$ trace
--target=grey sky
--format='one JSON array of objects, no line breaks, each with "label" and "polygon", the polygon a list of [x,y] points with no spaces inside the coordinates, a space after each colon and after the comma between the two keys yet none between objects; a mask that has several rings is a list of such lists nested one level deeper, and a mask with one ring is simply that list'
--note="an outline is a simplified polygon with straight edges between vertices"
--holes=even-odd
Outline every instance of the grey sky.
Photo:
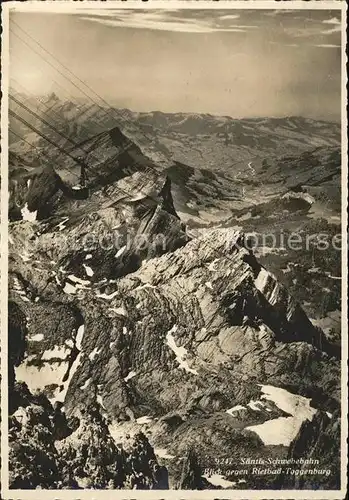
[{"label": "grey sky", "polygon": [[[114,9],[100,10],[81,8],[75,13],[11,13],[11,31],[21,37],[47,59],[56,64],[17,27],[20,26],[111,104],[139,111],[190,112],[219,114],[237,117],[298,115],[334,120],[340,120],[341,52],[341,11],[312,10],[292,11],[242,10]],[[11,33],[10,42],[11,76],[31,93],[42,94],[53,90],[62,95],[79,95],[78,90],[15,36]]]}]

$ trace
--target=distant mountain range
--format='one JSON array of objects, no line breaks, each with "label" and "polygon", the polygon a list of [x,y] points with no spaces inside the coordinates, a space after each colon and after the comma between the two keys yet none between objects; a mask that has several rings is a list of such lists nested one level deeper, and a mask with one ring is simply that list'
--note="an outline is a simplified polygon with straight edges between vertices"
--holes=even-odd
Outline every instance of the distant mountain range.
[{"label": "distant mountain range", "polygon": [[[215,116],[208,114],[151,112],[147,113],[139,113],[126,109],[113,109],[87,102],[74,103],[61,100],[54,94],[38,99],[15,93],[15,97],[42,116],[46,118],[60,130],[78,142],[117,125],[126,133],[130,133],[133,139],[146,149],[151,148],[159,154],[172,155],[174,160],[196,167],[223,170],[229,175],[235,164],[254,158],[262,160],[266,155],[275,157],[286,154],[295,154],[322,146],[339,146],[341,138],[340,124],[299,117],[234,119],[228,116]],[[21,124],[20,129],[24,135],[28,135],[28,130]],[[18,110],[18,105],[12,100],[11,107]],[[17,128],[19,124],[11,121],[11,125]]]},{"label": "distant mountain range", "polygon": [[[266,201],[267,196],[275,196],[302,185],[315,186],[321,196],[321,185],[327,184],[325,197],[332,200],[333,190],[338,186],[340,171],[340,125],[298,117],[245,119],[238,120],[228,117],[219,117],[206,114],[163,113],[159,112],[137,113],[126,109],[116,110],[99,107],[95,104],[62,102],[54,93],[39,100],[15,93],[11,102],[11,109],[23,116],[39,131],[74,156],[83,156],[92,169],[113,169],[112,158],[118,156],[120,162],[120,149],[127,148],[123,158],[126,163],[138,161],[135,155],[141,155],[140,163],[144,165],[148,162],[150,167],[168,172],[174,184],[178,211],[199,215],[208,206],[219,212],[218,218],[224,218],[233,200],[237,207],[239,201],[246,206]],[[15,118],[11,117],[10,127],[29,142],[22,142],[10,133],[12,157],[10,168],[18,164],[18,155],[22,157],[20,164],[39,166],[54,160],[56,170],[66,169],[61,175],[73,183],[68,171],[73,171],[76,178],[77,164]],[[109,130],[119,131],[113,139],[108,138]],[[27,109],[33,110],[37,117],[29,113]],[[306,164],[312,153],[312,163]],[[107,174],[100,172],[100,179]],[[29,143],[34,144],[37,149],[30,147]]]}]

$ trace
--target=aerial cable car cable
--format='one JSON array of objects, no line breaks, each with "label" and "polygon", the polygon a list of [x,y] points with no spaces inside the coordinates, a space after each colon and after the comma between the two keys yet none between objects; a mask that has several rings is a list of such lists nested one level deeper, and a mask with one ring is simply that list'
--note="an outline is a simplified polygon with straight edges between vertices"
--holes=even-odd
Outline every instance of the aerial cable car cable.
[{"label": "aerial cable car cable", "polygon": [[[64,134],[59,132],[51,123],[44,119],[27,106],[17,99],[10,95],[10,99],[14,100],[14,102],[22,107],[26,111],[34,116],[34,117],[48,126],[55,132],[74,145],[74,148],[70,149],[70,153],[77,149],[81,149],[82,153],[85,157],[89,154],[91,158],[97,162],[97,165],[105,163],[103,162],[99,162],[99,159],[94,155],[91,152],[94,146],[94,142],[97,142],[99,137],[97,136],[95,140],[90,147],[86,150],[82,149],[76,142]],[[113,160],[118,157],[127,150],[130,145],[132,145],[132,141],[128,141],[128,144],[112,158],[108,162]],[[77,158],[82,166],[84,164],[84,168],[89,167],[83,159],[81,155]]]},{"label": "aerial cable car cable", "polygon": [[[87,83],[77,76],[66,66],[57,59],[51,52],[46,49],[33,37],[22,28],[13,20],[13,24],[30,39],[37,45],[46,53],[51,57],[61,66],[88,89],[111,109],[113,113],[117,113],[111,105],[103,98],[99,94],[89,87]],[[69,78],[64,74],[32,47],[22,38],[11,30],[19,39],[35,52],[51,66],[65,78],[75,87],[82,93],[98,106],[106,115],[110,116],[110,112],[107,111],[101,106],[93,100],[91,96],[90,96],[79,87]],[[142,135],[146,138],[153,144],[154,139],[149,137],[141,130]],[[123,116],[125,122],[134,126],[132,122]],[[255,155],[252,155],[251,158],[260,158],[259,154]],[[242,162],[238,161],[228,166],[233,166]]]},{"label": "aerial cable car cable", "polygon": [[[31,114],[37,119],[53,130],[56,134],[61,136],[61,137],[75,146],[74,149],[80,148],[79,147],[79,145],[73,140],[70,137],[63,133],[58,131],[56,127],[36,113],[31,109],[20,101],[10,94],[9,97],[12,100],[18,105],[26,111]],[[86,152],[82,149],[81,148],[82,154],[81,152],[79,161],[82,162],[84,158],[81,158],[81,155],[86,155]],[[97,158],[92,155],[90,156],[97,161],[99,161]]]},{"label": "aerial cable car cable", "polygon": [[[27,112],[31,114],[40,121],[47,125],[59,135],[74,145],[74,149],[81,149],[78,144],[67,136],[61,133],[50,123],[38,115],[32,110],[27,106],[14,97],[10,95],[10,99],[11,99],[15,102]],[[86,169],[88,166],[82,156],[75,158],[79,163],[82,170],[80,177],[80,179],[84,179],[83,186],[85,186],[85,182],[88,178],[86,173]],[[94,154],[90,154],[91,158],[97,162],[97,166],[104,163],[106,162],[99,162],[99,160]],[[128,148],[126,147],[111,159],[108,161],[113,161]],[[82,150],[83,155],[86,157],[91,151],[89,150],[93,149],[93,143],[91,148],[87,150]],[[43,138],[47,139],[47,136],[41,135]],[[64,152],[68,155],[67,151]],[[65,170],[69,171],[68,169]],[[96,165],[93,166],[96,167]]]},{"label": "aerial cable car cable", "polygon": [[[27,122],[26,120],[10,109],[9,108],[9,113],[27,126],[33,131],[59,150],[62,153],[66,155],[78,163],[82,171],[79,176],[73,172],[66,168],[65,169],[85,184],[86,176],[86,163],[82,162],[81,159],[75,157],[58,145],[35,127]],[[115,188],[120,192],[124,193],[128,197],[133,196],[133,194],[119,187]],[[106,161],[109,163],[117,158],[121,153],[120,152],[112,158]],[[147,193],[143,193],[147,197],[158,203],[158,200],[155,199]],[[150,187],[155,186],[157,180],[155,180]],[[136,161],[133,165],[139,165]],[[153,172],[154,172],[154,169],[149,169]],[[112,197],[108,196],[112,201]],[[100,162],[103,164],[106,162]],[[142,190],[138,190],[141,192],[142,194]]]},{"label": "aerial cable car cable", "polygon": [[36,118],[46,125],[63,138],[69,142],[75,145],[76,145],[75,141],[74,141],[68,136],[63,133],[58,131],[55,126],[54,126],[49,122],[40,116],[16,98],[10,94],[9,95],[9,99],[13,101],[23,109],[34,116]]},{"label": "aerial cable car cable", "polygon": [[[48,106],[44,99],[37,96],[35,97],[46,110],[45,115],[52,117],[53,114],[61,124],[63,116],[53,109],[55,105]],[[24,96],[26,91],[23,85],[19,83],[16,79],[10,78],[15,84],[14,90],[19,94],[22,93],[15,88],[18,87],[24,92]],[[82,116],[85,112],[89,110],[93,106],[88,106],[87,110],[85,109],[81,111],[79,115],[74,119],[76,119]],[[85,124],[81,124],[81,129],[89,130]],[[95,125],[104,130],[100,124],[96,122],[91,122]],[[64,89],[64,88],[59,85],[54,79],[53,82],[54,84],[59,86]],[[71,101],[78,109],[79,105],[73,101]],[[69,95],[74,101],[75,98]],[[82,108],[86,105],[82,105],[84,106],[81,106]]]},{"label": "aerial cable car cable", "polygon": [[[52,63],[48,61],[36,50],[32,47],[21,37],[16,33],[10,30],[13,34],[23,42],[27,47],[31,49],[37,54],[48,64],[53,68],[71,83],[75,87],[80,91],[93,102],[94,102],[92,98],[85,92],[73,82],[61,71],[55,67]],[[45,49],[32,37],[28,34],[20,27],[18,28],[22,31],[30,38],[39,46],[65,68],[65,66],[61,63],[52,55]],[[152,170],[154,174],[156,170],[148,165],[146,168],[148,170]],[[105,112],[105,109],[97,103],[95,103],[97,106]],[[82,80],[76,77],[82,83],[89,88]],[[68,68],[65,69],[75,76]],[[139,163],[135,162],[134,164],[136,165]],[[119,152],[118,155],[122,153],[123,152]],[[18,26],[17,23],[13,22],[15,24]],[[116,122],[115,118],[114,119]]]},{"label": "aerial cable car cable", "polygon": [[[72,159],[81,166],[81,161],[73,156],[67,152],[44,134],[35,127],[29,123],[22,117],[10,109],[9,110],[9,114],[17,119],[48,142],[55,147],[62,153],[66,155]],[[123,193],[128,197],[133,196],[133,194],[117,186],[116,189],[119,193]],[[147,197],[152,199],[153,201],[157,202],[159,201],[155,199],[146,193],[142,193]],[[72,175],[81,180],[81,173],[79,177],[76,173],[69,171]],[[116,201],[109,196],[106,196],[112,201]],[[151,185],[155,185],[155,181],[154,183]],[[143,206],[145,206],[143,202]]]},{"label": "aerial cable car cable", "polygon": [[[27,43],[24,39],[12,30],[10,28],[10,32],[18,38],[28,47],[32,50],[38,55],[50,66],[54,69],[62,76],[72,84],[75,88],[89,99],[95,104],[103,111],[105,112],[104,108],[93,100],[91,96],[82,89],[61,71],[34,48]],[[68,71],[71,73],[69,70],[45,49],[32,37],[21,28],[13,20],[13,23],[39,46],[52,57]],[[78,80],[80,78],[76,77]],[[85,82],[80,81],[83,83]],[[115,118],[114,119],[116,122]]]},{"label": "aerial cable car cable", "polygon": [[[112,113],[117,115],[117,111],[102,97],[95,91],[83,80],[76,75],[66,66],[62,63],[49,51],[45,48],[33,37],[22,28],[13,20],[13,24],[30,39],[35,43],[46,53],[56,61],[66,71],[82,84],[93,94],[101,100],[112,112]],[[65,75],[62,75],[67,79],[76,87],[86,96],[100,108],[106,115],[110,116],[110,111],[108,111],[92,99],[92,97],[88,95]],[[154,138],[148,136],[144,132],[140,130],[141,133],[149,142],[154,143]],[[123,115],[122,116],[123,120],[134,128],[134,124]],[[119,126],[118,120],[112,117],[117,123]],[[12,32],[23,41],[18,35],[12,31]],[[58,72],[62,73],[57,69]]]},{"label": "aerial cable car cable", "polygon": [[46,136],[39,130],[22,117],[15,112],[13,110],[9,109],[9,114],[14,117],[22,123],[28,127],[59,150],[64,154],[68,156],[78,164],[80,165],[82,163],[72,155],[66,151],[52,140]]},{"label": "aerial cable car cable", "polygon": [[[48,64],[65,78],[75,87],[93,102],[96,102],[88,94],[72,81],[61,71],[57,68],[49,61],[45,58],[36,50],[28,44],[25,40],[12,30],[9,30],[26,45],[30,48],[44,60]],[[102,98],[88,86],[85,82],[75,75],[54,56],[24,30],[15,22],[13,22],[16,26],[39,46],[43,51],[47,53],[63,67],[67,71],[88,88],[97,96],[110,107],[109,103]],[[46,140],[63,152],[65,154],[71,157],[76,163],[81,163],[71,155],[56,145],[50,140],[47,137]],[[97,103],[95,103],[106,115],[110,115],[104,108]],[[146,168],[150,170],[154,173],[159,174],[156,170],[148,165]],[[39,131],[35,130],[41,137],[45,138]],[[132,194],[124,191],[128,197]],[[32,126],[27,123],[28,126],[33,130]],[[140,164],[134,161],[134,165],[138,165]],[[121,153],[120,151],[116,156],[117,158]],[[149,194],[144,193],[148,198]],[[130,122],[125,119],[125,122],[132,123]],[[147,138],[147,136],[143,133],[143,136]],[[147,139],[153,142],[153,139]],[[155,182],[151,185],[155,186]]]},{"label": "aerial cable car cable", "polygon": [[[63,133],[58,131],[56,127],[55,127],[49,122],[38,115],[36,113],[13,96],[10,96],[14,101],[28,112],[32,114],[36,118],[44,123],[48,126],[58,134],[68,141],[73,144],[74,147],[70,149],[71,152],[77,149],[81,148],[81,144],[74,141]],[[93,143],[90,148],[86,150],[81,150],[85,156],[93,150]],[[127,146],[117,153],[116,157],[120,155],[127,150],[127,148],[130,146],[126,145]],[[96,142],[100,135],[106,132],[102,132],[94,136]],[[99,161],[95,156],[91,154],[91,157],[97,161]],[[86,139],[85,142],[91,139]]]},{"label": "aerial cable car cable", "polygon": [[[38,155],[45,155],[45,153],[41,151],[34,145],[21,136],[10,128],[9,127],[9,132],[15,136],[20,140],[24,142],[29,145],[32,149],[36,149],[38,151]],[[47,159],[47,161],[51,161],[51,158],[46,155]],[[9,153],[13,153],[10,149],[9,152]]]}]

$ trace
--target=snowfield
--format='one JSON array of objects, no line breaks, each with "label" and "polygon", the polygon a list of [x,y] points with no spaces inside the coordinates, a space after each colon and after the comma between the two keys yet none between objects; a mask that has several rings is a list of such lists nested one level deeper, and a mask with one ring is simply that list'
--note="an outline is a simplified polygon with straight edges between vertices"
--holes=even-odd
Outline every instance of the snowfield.
[{"label": "snowfield", "polygon": [[260,424],[248,427],[245,429],[257,433],[265,445],[280,445],[289,446],[297,435],[303,422],[307,420],[311,421],[317,410],[310,406],[310,399],[291,393],[285,389],[280,388],[269,385],[261,385],[262,394],[260,398],[273,402],[278,408],[291,415],[290,417],[280,417],[276,419],[272,419]]}]

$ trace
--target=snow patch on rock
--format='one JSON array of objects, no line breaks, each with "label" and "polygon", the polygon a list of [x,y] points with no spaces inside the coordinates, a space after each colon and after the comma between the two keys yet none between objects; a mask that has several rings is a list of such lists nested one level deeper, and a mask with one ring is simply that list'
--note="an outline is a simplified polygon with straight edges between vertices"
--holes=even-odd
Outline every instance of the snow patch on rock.
[{"label": "snow patch on rock", "polygon": [[207,282],[206,281],[205,286],[211,290],[213,290],[213,287],[211,282]]},{"label": "snow patch on rock", "polygon": [[61,231],[65,229],[66,227],[65,223],[69,220],[69,217],[65,217],[59,224],[55,226],[56,229],[57,227],[59,231]]},{"label": "snow patch on rock", "polygon": [[108,294],[102,293],[98,293],[97,292],[96,297],[105,299],[106,300],[111,300],[119,293],[117,289],[116,291],[108,295]]},{"label": "snow patch on rock", "polygon": [[176,458],[175,456],[168,453],[167,449],[163,448],[154,448],[154,452],[156,456],[162,459],[172,459]]},{"label": "snow patch on rock", "polygon": [[124,252],[126,250],[126,246],[124,246],[120,248],[115,255],[115,258],[117,258],[121,256]]},{"label": "snow patch on rock", "polygon": [[256,411],[260,411],[263,409],[260,407],[264,406],[263,403],[259,402],[260,401],[255,401],[251,400],[248,404],[247,406],[249,406],[252,410]]},{"label": "snow patch on rock", "polygon": [[90,353],[88,357],[89,357],[90,361],[93,361],[98,354],[100,353],[100,349],[99,349],[95,347],[91,353]]},{"label": "snow patch on rock", "polygon": [[303,422],[307,420],[311,421],[317,410],[310,406],[310,399],[302,396],[291,393],[285,389],[268,385],[261,385],[262,394],[261,398],[272,402],[281,410],[291,415],[290,417],[281,417],[269,420],[261,424],[248,427],[245,429],[257,433],[265,445],[280,445],[289,446],[297,435]]},{"label": "snow patch on rock", "polygon": [[242,410],[246,410],[246,407],[241,405],[237,405],[233,407],[227,410],[226,409],[226,413],[230,414],[230,415],[234,416],[233,414],[238,411]]},{"label": "snow patch on rock", "polygon": [[84,330],[85,328],[84,324],[83,324],[79,326],[75,340],[76,349],[81,350],[82,342],[84,334]]},{"label": "snow patch on rock", "polygon": [[80,389],[83,390],[87,388],[89,386],[92,379],[90,378],[89,377],[81,387],[80,385]]},{"label": "snow patch on rock", "polygon": [[308,204],[312,205],[315,203],[315,199],[309,193],[299,192],[290,192],[281,197],[284,199],[291,199],[289,198],[298,199],[302,199],[308,203]]},{"label": "snow patch on rock", "polygon": [[217,486],[223,488],[230,488],[236,485],[236,482],[229,481],[225,479],[223,475],[217,474],[208,475],[210,474],[204,474],[203,477],[209,481],[209,482],[215,486]]},{"label": "snow patch on rock", "polygon": [[70,294],[76,294],[76,287],[71,284],[67,282],[64,287],[63,290],[65,293]]},{"label": "snow patch on rock", "polygon": [[103,403],[103,399],[101,395],[99,393],[96,398],[98,404],[105,410],[106,410],[106,409]]},{"label": "snow patch on rock", "polygon": [[37,216],[37,211],[31,212],[30,212],[28,208],[28,204],[27,202],[21,210],[22,218],[22,219],[28,221],[32,222],[36,220]]},{"label": "snow patch on rock", "polygon": [[68,274],[68,279],[73,282],[79,284],[83,286],[89,286],[91,282],[88,280],[84,280],[72,274],[70,274],[69,276]]},{"label": "snow patch on rock", "polygon": [[177,346],[173,334],[176,330],[177,332],[177,327],[178,326],[174,325],[171,330],[169,330],[166,336],[166,343],[175,354],[176,356],[176,360],[179,364],[179,367],[192,374],[198,375],[198,372],[195,370],[190,368],[185,358],[187,354],[187,350],[183,347]]},{"label": "snow patch on rock", "polygon": [[27,363],[23,363],[19,366],[15,368],[16,380],[19,381],[25,382],[32,393],[38,390],[44,390],[47,386],[56,384],[57,385],[61,385],[62,380],[67,370],[68,366],[68,362],[45,362],[42,366],[28,365]]},{"label": "snow patch on rock", "polygon": [[36,334],[30,337],[28,337],[28,341],[40,341],[44,340],[44,335],[41,333],[37,334]]},{"label": "snow patch on rock", "polygon": [[115,312],[115,313],[120,315],[127,316],[127,312],[124,307],[119,307],[117,308],[111,308],[108,310]]},{"label": "snow patch on rock", "polygon": [[152,417],[150,416],[143,416],[136,419],[137,424],[141,425],[148,424],[152,422]]},{"label": "snow patch on rock", "polygon": [[58,346],[54,348],[53,349],[44,351],[43,356],[42,354],[41,360],[50,360],[55,358],[63,360],[67,359],[70,353],[70,351],[65,348],[61,346]]},{"label": "snow patch on rock", "polygon": [[267,284],[270,274],[266,269],[262,268],[258,274],[257,278],[255,280],[255,285],[258,290],[262,293],[264,293],[264,290]]},{"label": "snow patch on rock", "polygon": [[20,256],[23,261],[23,262],[27,262],[31,260],[31,255],[28,251],[24,251],[22,255],[21,253]]},{"label": "snow patch on rock", "polygon": [[13,414],[13,415],[19,423],[20,424],[23,426],[25,426],[28,421],[28,417],[27,414],[26,409],[20,406]]},{"label": "snow patch on rock", "polygon": [[216,263],[220,260],[217,258],[215,259],[209,264],[208,269],[211,271],[216,271]]},{"label": "snow patch on rock", "polygon": [[88,265],[83,264],[83,266],[85,270],[87,276],[92,277],[94,274],[94,272],[91,267],[87,266]]},{"label": "snow patch on rock", "polygon": [[126,377],[124,379],[125,383],[126,382],[131,379],[138,374],[134,371],[130,371]]}]

